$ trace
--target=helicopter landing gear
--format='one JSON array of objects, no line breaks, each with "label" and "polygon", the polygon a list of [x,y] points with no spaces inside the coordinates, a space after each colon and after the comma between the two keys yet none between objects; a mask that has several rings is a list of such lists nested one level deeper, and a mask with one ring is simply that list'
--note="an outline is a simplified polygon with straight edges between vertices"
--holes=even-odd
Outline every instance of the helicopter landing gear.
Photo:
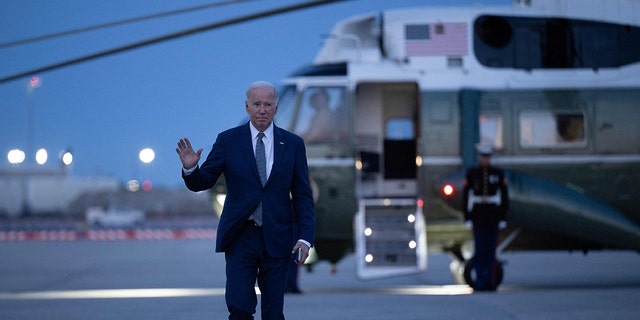
[{"label": "helicopter landing gear", "polygon": [[471,258],[465,262],[464,267],[463,274],[465,282],[471,287],[478,291],[495,291],[502,282],[504,274],[503,267],[503,263],[495,258],[494,265],[492,274],[491,279],[492,279],[491,283],[487,287],[481,288],[476,288],[476,280],[477,278],[474,266],[475,258]]},{"label": "helicopter landing gear", "polygon": [[487,288],[476,288],[475,284],[476,284],[477,277],[474,266],[475,262],[474,256],[467,260],[463,255],[461,248],[457,248],[449,252],[453,256],[453,260],[450,265],[450,269],[453,279],[456,284],[466,284],[478,291],[491,291],[496,290],[498,286],[502,283],[504,275],[503,262],[497,259],[495,261],[492,276],[492,284]]}]

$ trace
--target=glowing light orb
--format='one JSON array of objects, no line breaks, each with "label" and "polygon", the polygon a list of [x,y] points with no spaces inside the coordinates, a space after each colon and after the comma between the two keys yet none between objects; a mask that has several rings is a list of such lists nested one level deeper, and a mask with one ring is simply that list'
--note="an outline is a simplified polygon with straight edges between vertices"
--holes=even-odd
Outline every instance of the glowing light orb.
[{"label": "glowing light orb", "polygon": [[142,149],[139,153],[139,158],[142,162],[147,164],[152,162],[155,158],[155,152],[150,148],[144,148],[146,149]]},{"label": "glowing light orb", "polygon": [[17,149],[13,149],[8,152],[7,157],[8,161],[12,164],[17,164],[21,163],[26,159],[24,151]]}]

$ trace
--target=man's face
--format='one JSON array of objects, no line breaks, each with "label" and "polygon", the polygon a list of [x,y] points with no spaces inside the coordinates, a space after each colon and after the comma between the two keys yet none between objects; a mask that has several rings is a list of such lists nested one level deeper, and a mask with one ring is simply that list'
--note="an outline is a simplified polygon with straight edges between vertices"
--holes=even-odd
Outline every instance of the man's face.
[{"label": "man's face", "polygon": [[250,120],[254,127],[260,131],[264,131],[270,126],[277,111],[277,104],[275,100],[275,94],[273,90],[269,88],[260,88],[253,88],[249,93],[247,101],[245,101],[246,112],[250,116]]},{"label": "man's face", "polygon": [[488,155],[480,154],[478,157],[479,161],[479,165],[482,166],[489,166],[491,157]]}]

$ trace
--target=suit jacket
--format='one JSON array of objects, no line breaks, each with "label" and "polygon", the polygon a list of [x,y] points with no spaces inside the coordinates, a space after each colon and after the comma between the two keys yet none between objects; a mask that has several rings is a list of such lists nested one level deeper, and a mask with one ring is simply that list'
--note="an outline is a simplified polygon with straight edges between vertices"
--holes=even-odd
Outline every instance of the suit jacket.
[{"label": "suit jacket", "polygon": [[[263,234],[265,246],[269,254],[274,257],[289,256],[294,243],[299,239],[303,239],[313,244],[315,224],[314,206],[309,179],[305,145],[300,137],[274,125],[273,164],[269,178],[263,188],[256,164],[249,121],[243,125],[227,130],[219,134],[205,162],[189,175],[183,175],[186,187],[193,191],[201,191],[213,187],[220,175],[224,173],[227,189],[227,195],[218,227],[216,243],[216,252],[225,252],[261,201],[263,208]],[[294,232],[294,220],[297,225]]]}]

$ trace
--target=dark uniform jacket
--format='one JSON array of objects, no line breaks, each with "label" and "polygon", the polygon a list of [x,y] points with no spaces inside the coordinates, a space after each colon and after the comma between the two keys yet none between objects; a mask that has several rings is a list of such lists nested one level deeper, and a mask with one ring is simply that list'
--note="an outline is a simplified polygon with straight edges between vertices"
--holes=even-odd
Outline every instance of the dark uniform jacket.
[{"label": "dark uniform jacket", "polygon": [[483,167],[480,166],[469,169],[466,173],[466,182],[463,192],[463,208],[465,221],[471,221],[477,226],[496,226],[501,221],[506,221],[509,202],[507,183],[502,170],[493,166]]}]

